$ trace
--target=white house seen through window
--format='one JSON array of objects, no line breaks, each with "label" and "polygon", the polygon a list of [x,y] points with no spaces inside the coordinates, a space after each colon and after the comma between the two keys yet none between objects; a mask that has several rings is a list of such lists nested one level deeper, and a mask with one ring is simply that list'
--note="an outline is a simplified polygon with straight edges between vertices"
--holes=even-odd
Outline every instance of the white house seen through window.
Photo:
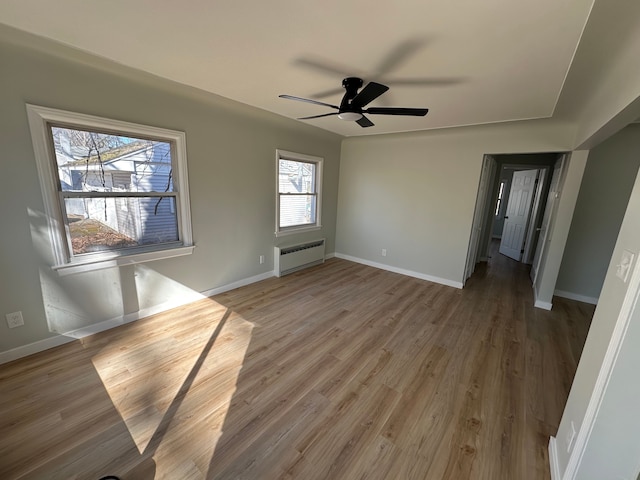
[{"label": "white house seen through window", "polygon": [[[191,245],[185,161],[183,133],[29,106],[29,112],[36,155],[38,159],[43,192],[49,204],[53,221],[51,225],[58,267],[70,264],[94,263],[119,257],[147,254],[145,259],[154,259],[186,253],[174,249]],[[172,251],[170,255],[147,255],[162,250]],[[44,140],[44,145],[37,145],[38,140]],[[136,263],[130,259],[125,263]]]},{"label": "white house seen through window", "polygon": [[319,228],[321,224],[320,219],[320,196],[321,188],[322,162],[321,158],[289,152],[279,150],[277,157],[277,216],[276,234],[282,234]]},{"label": "white house seen through window", "polygon": [[51,126],[62,205],[69,231],[72,256],[108,250],[116,250],[149,245],[165,244],[179,241],[172,177],[171,145],[167,142],[134,138],[120,135],[99,133],[83,130]]}]

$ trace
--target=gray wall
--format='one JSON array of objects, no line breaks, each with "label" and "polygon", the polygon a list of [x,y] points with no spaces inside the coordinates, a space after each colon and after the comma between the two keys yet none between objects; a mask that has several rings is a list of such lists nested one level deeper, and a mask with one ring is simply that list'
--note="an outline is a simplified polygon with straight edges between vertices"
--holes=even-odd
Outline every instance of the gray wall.
[{"label": "gray wall", "polygon": [[[596,417],[594,428],[587,446],[576,478],[581,480],[627,478],[637,473],[640,451],[638,436],[640,429],[640,418],[637,414],[637,401],[640,391],[637,371],[640,364],[640,308],[636,307],[609,382]],[[630,284],[622,281],[615,274],[623,249],[633,252],[637,255],[631,270],[637,269],[640,246],[640,178],[636,177],[612,256],[608,265],[599,303],[596,308],[589,332],[557,434],[560,471],[564,473],[569,456],[564,442],[573,421],[577,432],[581,426],[594,388]],[[636,153],[640,155],[640,147]]]},{"label": "gray wall", "polygon": [[557,290],[594,299],[599,298],[605,276],[640,163],[640,124],[632,124],[591,150],[583,178],[571,227],[556,286]]},{"label": "gray wall", "polygon": [[[327,238],[327,252],[334,251],[340,148],[341,137],[313,127],[135,71],[2,27],[0,31],[0,132],[2,184],[0,191],[0,217],[3,225],[0,237],[0,352],[48,338],[54,334],[151,309],[167,302],[177,303],[198,297],[198,293],[265,273],[273,269],[273,245],[284,240],[275,238],[275,152],[278,148],[324,157],[322,231],[286,239],[286,242],[323,236]],[[193,255],[131,266],[61,277],[50,269],[51,259],[41,194],[24,103],[40,105],[177,130],[186,132],[194,241],[197,246]],[[9,330],[3,314],[19,310],[24,314],[25,326]],[[259,265],[259,255],[266,255],[266,264]]]},{"label": "gray wall", "polygon": [[[342,146],[336,252],[343,255],[401,270],[407,270],[428,278],[455,284],[463,283],[464,267],[470,236],[482,162],[485,154],[568,151],[574,131],[564,125],[545,120],[421,132],[345,139]],[[381,257],[381,249],[387,249],[387,257]]]}]

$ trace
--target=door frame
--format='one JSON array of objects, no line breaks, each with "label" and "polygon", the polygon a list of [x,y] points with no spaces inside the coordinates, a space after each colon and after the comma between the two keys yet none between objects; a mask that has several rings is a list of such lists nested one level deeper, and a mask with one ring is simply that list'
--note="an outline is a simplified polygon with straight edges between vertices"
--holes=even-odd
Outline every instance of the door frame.
[{"label": "door frame", "polygon": [[554,224],[558,206],[558,200],[566,172],[568,160],[570,154],[562,154],[558,159],[554,167],[549,176],[550,186],[554,184],[555,179],[555,190],[549,189],[548,196],[543,215],[543,222],[545,221],[544,215],[549,211],[546,225],[541,225],[541,233],[538,240],[532,261],[530,276],[533,285],[535,286],[541,263],[547,249],[550,236],[550,227]]},{"label": "door frame", "polygon": [[485,220],[487,216],[487,212],[491,204],[490,200],[492,191],[491,185],[495,182],[495,178],[497,169],[497,163],[494,157],[489,154],[484,154],[480,176],[469,243],[463,279],[463,285],[474,272],[479,256],[479,251],[481,244],[480,239],[482,238],[483,226],[487,226]]},{"label": "door frame", "polygon": [[550,175],[551,167],[539,168],[538,182],[536,188],[533,206],[528,227],[527,235],[524,247],[524,251],[522,259],[522,263],[528,264],[532,264],[534,251],[539,239],[539,233],[542,229],[537,226],[541,223],[544,210],[543,206],[546,206],[546,199],[544,195],[550,184]]},{"label": "door frame", "polygon": [[[531,155],[555,155],[556,159],[568,152],[557,151],[555,152],[532,152],[484,154],[479,180],[473,219],[470,234],[466,261],[463,273],[463,286],[475,270],[476,264],[480,261],[488,261],[491,244],[493,227],[495,219],[494,210],[497,199],[499,183],[499,168],[514,168],[519,170],[536,169],[551,169],[553,164],[544,160],[532,159],[532,163],[512,163],[507,160],[503,163],[496,158],[506,156]],[[546,175],[543,185],[543,192],[547,191],[550,180],[550,175]],[[483,183],[483,174],[487,175],[491,173],[488,186]],[[487,162],[493,161],[493,172],[488,172],[490,167]],[[480,251],[484,245],[484,252]],[[547,202],[542,202],[542,206]]]}]

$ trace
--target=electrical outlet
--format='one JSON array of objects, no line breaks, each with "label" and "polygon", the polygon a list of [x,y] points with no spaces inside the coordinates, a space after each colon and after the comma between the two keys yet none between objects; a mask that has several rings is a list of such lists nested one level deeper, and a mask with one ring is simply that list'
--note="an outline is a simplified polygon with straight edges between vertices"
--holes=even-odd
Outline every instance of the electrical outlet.
[{"label": "electrical outlet", "polygon": [[259,262],[260,264],[264,264],[265,259],[264,255],[260,255],[259,258]]},{"label": "electrical outlet", "polygon": [[566,439],[567,452],[570,452],[571,449],[576,435],[575,426],[573,421],[572,420],[570,426],[570,430],[567,434]]},{"label": "electrical outlet", "polygon": [[616,265],[616,275],[626,283],[628,279],[629,274],[635,255],[634,253],[627,250],[624,250],[622,254],[620,264]]},{"label": "electrical outlet", "polygon": [[25,325],[24,324],[24,322],[21,311],[17,311],[19,312],[14,312],[6,314],[6,318],[7,322],[9,328],[14,328]]},{"label": "electrical outlet", "polygon": [[384,257],[386,257],[387,254],[387,250],[386,249],[382,249],[381,254]]}]

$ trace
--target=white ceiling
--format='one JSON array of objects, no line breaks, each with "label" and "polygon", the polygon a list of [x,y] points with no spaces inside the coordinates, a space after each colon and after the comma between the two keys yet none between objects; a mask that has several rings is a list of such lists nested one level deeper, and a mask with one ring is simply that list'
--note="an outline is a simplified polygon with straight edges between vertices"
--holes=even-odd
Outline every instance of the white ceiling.
[{"label": "white ceiling", "polygon": [[[277,98],[282,93],[339,104],[343,92],[323,97],[322,92],[339,89],[344,76],[358,76],[389,85],[392,89],[368,106],[428,107],[430,111],[426,117],[369,116],[376,126],[363,129],[353,122],[340,121],[336,116],[304,121],[345,136],[419,130],[537,118],[552,116],[594,0],[401,0],[377,3],[361,0],[273,0],[269,1],[205,0],[174,2],[151,0],[1,0],[0,22],[77,48],[138,69],[291,118],[330,112],[325,107]],[[436,80],[432,85],[402,85],[401,80],[427,80]],[[445,85],[438,85],[438,80],[451,81]]]}]

